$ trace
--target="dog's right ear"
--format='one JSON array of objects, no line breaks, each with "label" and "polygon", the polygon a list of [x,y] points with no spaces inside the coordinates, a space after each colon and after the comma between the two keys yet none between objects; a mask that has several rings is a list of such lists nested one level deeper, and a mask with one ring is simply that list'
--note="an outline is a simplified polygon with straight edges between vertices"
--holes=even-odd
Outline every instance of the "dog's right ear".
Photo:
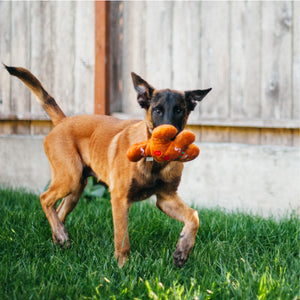
[{"label": "dog's right ear", "polygon": [[155,89],[143,79],[139,76],[133,72],[131,74],[133,82],[134,87],[138,95],[137,96],[138,103],[139,103],[142,108],[148,109],[150,105],[150,101],[152,97],[153,92]]}]

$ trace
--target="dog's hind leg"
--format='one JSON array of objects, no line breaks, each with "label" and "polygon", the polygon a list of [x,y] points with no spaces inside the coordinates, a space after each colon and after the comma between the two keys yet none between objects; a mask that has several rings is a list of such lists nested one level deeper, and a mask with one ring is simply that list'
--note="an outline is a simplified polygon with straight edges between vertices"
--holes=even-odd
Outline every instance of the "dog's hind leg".
[{"label": "dog's hind leg", "polygon": [[58,243],[60,246],[65,247],[65,246],[69,247],[69,237],[66,228],[62,222],[59,218],[55,208],[57,201],[63,197],[67,196],[68,192],[64,189],[62,189],[60,184],[55,182],[50,185],[48,190],[40,196],[40,199],[42,207],[48,220],[52,230],[52,234],[54,243]]},{"label": "dog's hind leg", "polygon": [[130,250],[129,238],[128,227],[128,217],[130,205],[126,199],[120,198],[111,193],[111,201],[113,217],[114,231],[115,255],[118,262],[118,267],[122,267],[129,258]]},{"label": "dog's hind leg", "polygon": [[[51,226],[53,239],[54,243],[58,243],[62,247],[69,246],[69,236],[63,222],[66,216],[76,204],[83,189],[81,182],[82,172],[82,164],[79,156],[74,155],[70,158],[66,155],[62,156],[56,155],[58,153],[53,151],[51,153],[51,160],[49,159],[51,168],[52,178],[50,186],[48,190],[40,196],[41,205]],[[56,204],[58,200],[64,198],[66,198],[59,210],[59,215],[56,209]],[[64,205],[66,205],[64,209]]]},{"label": "dog's hind leg", "polygon": [[64,223],[67,216],[73,210],[77,204],[80,198],[87,183],[87,179],[83,179],[76,190],[67,196],[63,198],[59,206],[56,211],[57,211],[58,216],[62,223]]},{"label": "dog's hind leg", "polygon": [[157,195],[157,207],[161,210],[167,215],[185,224],[180,234],[180,237],[176,246],[176,249],[173,255],[174,260],[174,264],[179,267],[183,266],[187,260],[195,242],[195,238],[199,227],[199,219],[197,211],[194,210],[187,206],[182,200],[176,193],[169,195],[161,193],[162,194]]}]

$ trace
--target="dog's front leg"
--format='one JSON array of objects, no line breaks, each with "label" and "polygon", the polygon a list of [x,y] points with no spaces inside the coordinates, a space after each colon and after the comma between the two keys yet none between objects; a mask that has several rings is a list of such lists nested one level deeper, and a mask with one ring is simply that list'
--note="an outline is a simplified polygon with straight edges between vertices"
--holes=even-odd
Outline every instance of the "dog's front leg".
[{"label": "dog's front leg", "polygon": [[162,194],[157,195],[157,201],[156,206],[161,210],[167,215],[185,224],[180,234],[180,237],[177,244],[176,249],[173,255],[174,260],[174,264],[179,267],[183,266],[187,260],[195,242],[195,238],[199,227],[199,219],[197,211],[194,210],[187,206],[177,194],[178,193],[174,193],[170,195]]},{"label": "dog's front leg", "polygon": [[121,268],[129,258],[130,250],[129,238],[128,227],[128,217],[130,205],[126,198],[121,198],[114,196],[111,192],[111,199],[113,219],[114,229],[115,256],[118,262],[118,266]]}]

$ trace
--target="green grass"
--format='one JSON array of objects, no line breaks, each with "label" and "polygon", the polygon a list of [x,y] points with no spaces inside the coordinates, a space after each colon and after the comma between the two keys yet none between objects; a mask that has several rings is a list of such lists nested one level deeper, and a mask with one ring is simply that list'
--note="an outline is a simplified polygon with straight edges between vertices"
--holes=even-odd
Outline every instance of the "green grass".
[{"label": "green grass", "polygon": [[134,204],[130,213],[131,260],[120,270],[113,256],[113,229],[110,203],[107,198],[83,198],[65,223],[70,235],[72,247],[68,250],[62,250],[52,244],[50,227],[42,210],[37,196],[21,191],[1,189],[0,197],[0,299],[285,299],[299,299],[299,217],[295,214],[277,221],[238,213],[226,213],[220,210],[198,210],[201,222],[194,249],[184,268],[178,269],[172,264],[172,256],[182,225],[166,216],[148,201]]}]

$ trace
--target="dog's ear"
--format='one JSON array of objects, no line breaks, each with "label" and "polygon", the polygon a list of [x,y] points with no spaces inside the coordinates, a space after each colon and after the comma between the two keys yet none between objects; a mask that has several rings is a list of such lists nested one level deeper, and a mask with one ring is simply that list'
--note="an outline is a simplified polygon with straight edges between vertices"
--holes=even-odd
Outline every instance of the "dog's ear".
[{"label": "dog's ear", "polygon": [[133,82],[134,87],[138,95],[137,98],[138,102],[142,108],[148,109],[150,105],[150,101],[154,90],[154,88],[143,79],[139,76],[133,72],[131,74]]},{"label": "dog's ear", "polygon": [[197,102],[200,102],[211,90],[211,88],[203,90],[199,90],[185,91],[185,98],[187,107],[189,111],[195,110],[194,109],[197,104]]}]

